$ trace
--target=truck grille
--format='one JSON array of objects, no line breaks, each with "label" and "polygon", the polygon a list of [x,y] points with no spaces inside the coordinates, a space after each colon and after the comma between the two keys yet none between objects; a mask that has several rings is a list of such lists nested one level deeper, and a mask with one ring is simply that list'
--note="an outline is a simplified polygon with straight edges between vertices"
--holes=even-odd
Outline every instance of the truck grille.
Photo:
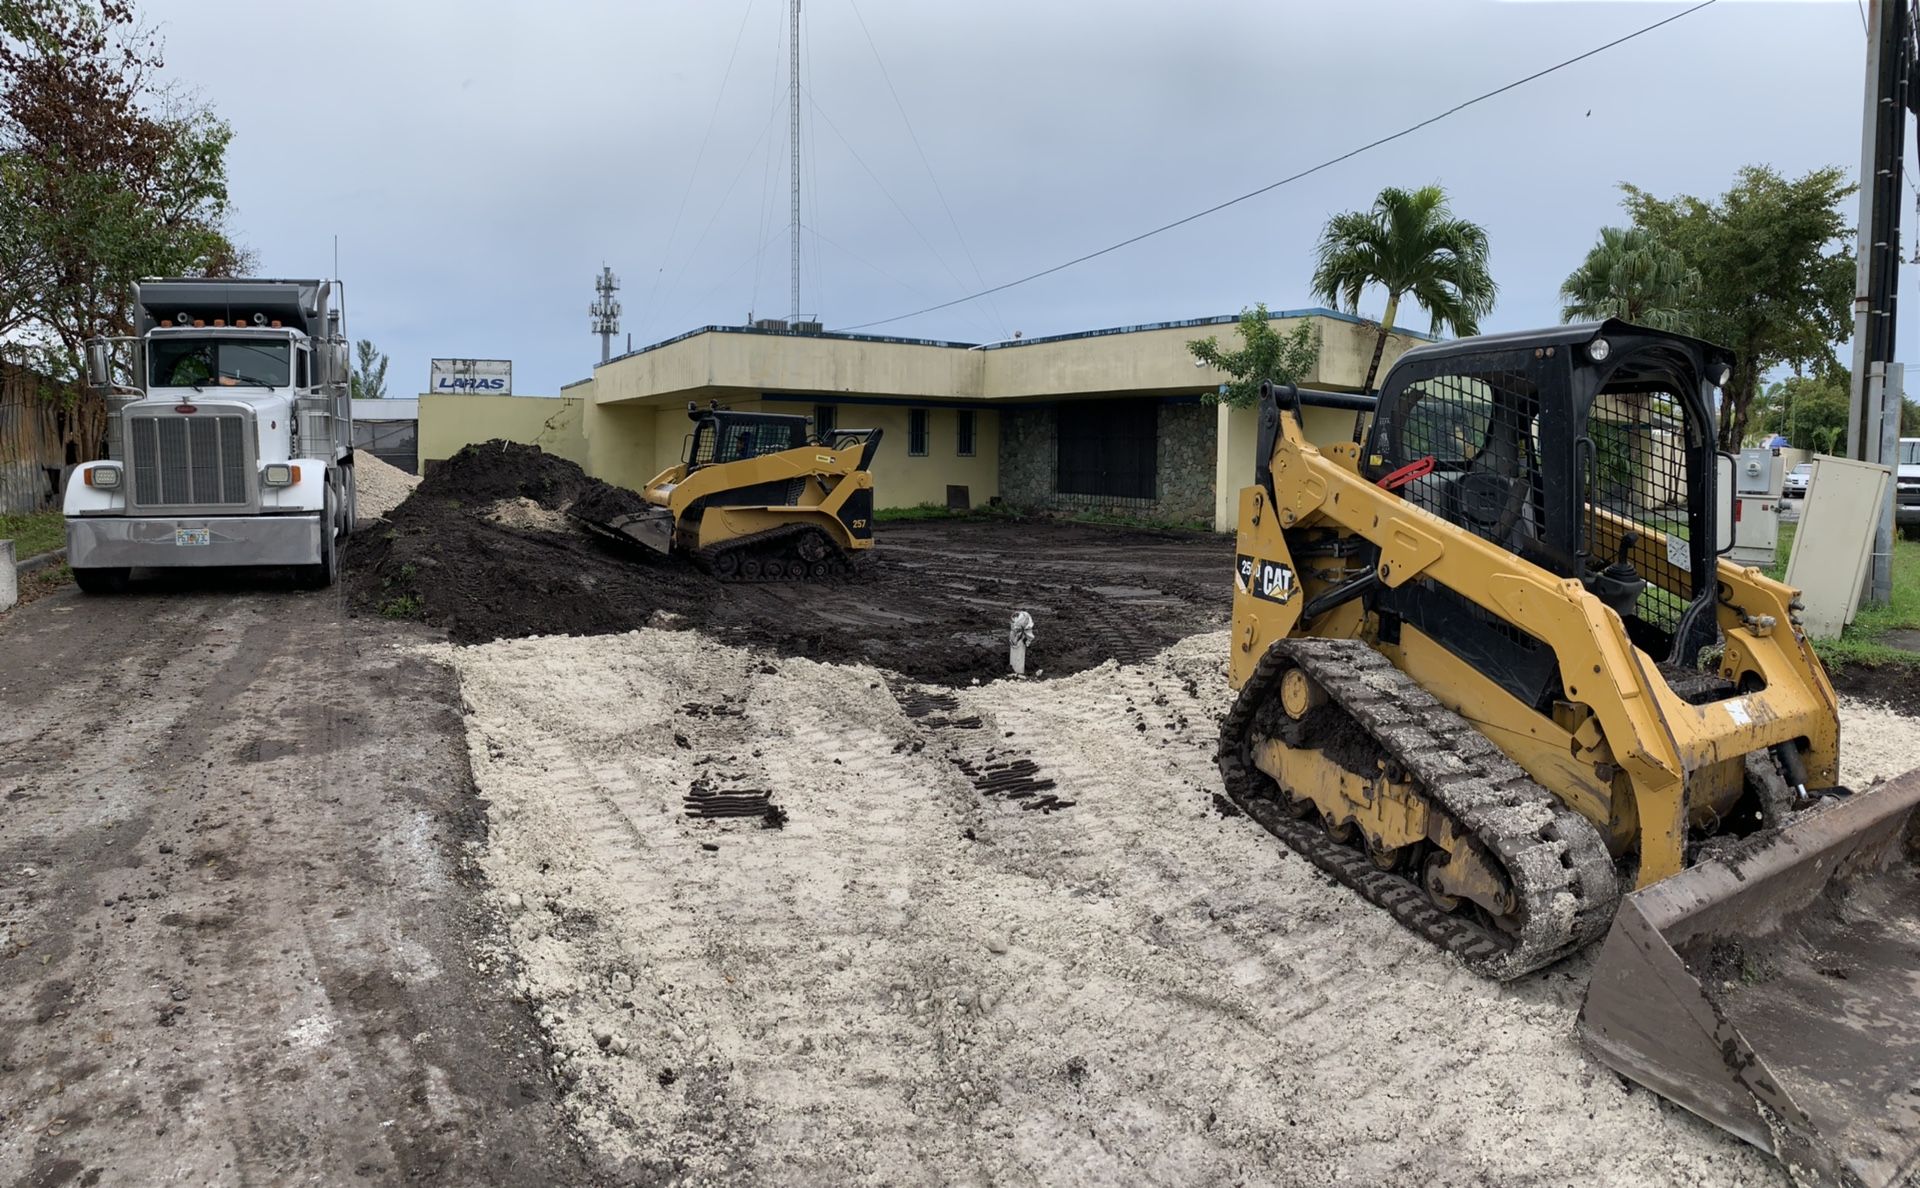
[{"label": "truck grille", "polygon": [[130,419],[130,451],[133,474],[133,502],[140,506],[246,505],[249,501],[246,461],[245,419],[238,415],[200,416],[140,416]]}]

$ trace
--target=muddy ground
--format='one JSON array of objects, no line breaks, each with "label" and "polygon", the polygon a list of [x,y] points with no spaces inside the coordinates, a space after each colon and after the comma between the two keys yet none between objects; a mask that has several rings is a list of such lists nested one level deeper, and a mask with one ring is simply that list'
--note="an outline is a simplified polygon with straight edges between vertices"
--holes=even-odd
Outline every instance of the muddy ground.
[{"label": "muddy ground", "polygon": [[523,514],[500,515],[501,504],[525,498],[547,510],[590,510],[595,519],[636,507],[632,494],[589,479],[570,463],[523,447],[492,444],[468,449],[441,467],[384,523],[354,539],[344,557],[352,603],[361,614],[414,618],[442,627],[460,644],[534,635],[605,634],[668,622],[742,645],[834,662],[873,664],[924,682],[954,685],[1005,674],[1007,626],[1015,610],[1033,614],[1038,636],[1028,655],[1029,668],[1063,676],[1114,658],[1140,661],[1184,636],[1224,624],[1230,610],[1231,542],[1208,534],[1160,533],[1053,523],[947,522],[882,524],[873,569],[867,577],[836,583],[721,583],[681,560],[653,556],[558,523],[542,531]]},{"label": "muddy ground", "polygon": [[474,953],[489,929],[468,855],[488,826],[469,779],[457,686],[448,670],[394,647],[423,638],[421,628],[347,619],[341,592],[293,593],[285,574],[218,574],[143,581],[130,596],[95,600],[68,588],[0,617],[0,1185],[579,1184],[595,1180],[562,1122],[532,1019]]}]

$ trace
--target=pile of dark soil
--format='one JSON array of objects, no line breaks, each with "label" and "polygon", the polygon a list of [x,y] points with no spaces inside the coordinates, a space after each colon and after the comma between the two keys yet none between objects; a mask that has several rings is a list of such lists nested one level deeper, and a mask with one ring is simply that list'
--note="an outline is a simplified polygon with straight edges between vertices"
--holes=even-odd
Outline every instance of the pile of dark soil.
[{"label": "pile of dark soil", "polygon": [[1908,717],[1920,717],[1920,666],[1895,663],[1876,665],[1854,663],[1830,668],[1827,675],[1838,693],[1878,704]]},{"label": "pile of dark soil", "polygon": [[577,465],[527,446],[496,441],[468,447],[444,463],[378,526],[351,539],[344,557],[345,583],[356,612],[420,620],[443,628],[458,644],[537,635],[613,633],[663,623],[701,630],[727,642],[832,662],[868,662],[926,683],[959,684],[1005,675],[1007,624],[1017,609],[1033,613],[1040,631],[1027,663],[1050,676],[1079,671],[1112,658],[1141,661],[1175,639],[1224,624],[1229,602],[1232,544],[1204,535],[1135,532],[1075,525],[938,523],[883,526],[871,574],[853,582],[722,583],[687,563],[576,531],[528,530],[489,521],[486,513],[500,500],[527,497],[544,507],[602,521],[646,506],[637,494],[589,478]]}]

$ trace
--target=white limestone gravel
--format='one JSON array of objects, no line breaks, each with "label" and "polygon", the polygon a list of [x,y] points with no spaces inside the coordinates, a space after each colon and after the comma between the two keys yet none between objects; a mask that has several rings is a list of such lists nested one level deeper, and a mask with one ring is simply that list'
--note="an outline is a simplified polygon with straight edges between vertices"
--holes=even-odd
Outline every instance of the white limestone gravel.
[{"label": "white limestone gravel", "polygon": [[354,463],[358,516],[363,519],[373,519],[385,516],[400,505],[421,481],[421,476],[409,474],[363,450],[355,450]]},{"label": "white limestone gravel", "polygon": [[[517,640],[443,652],[461,675],[475,779],[490,804],[489,841],[477,857],[503,910],[501,961],[540,1017],[575,1125],[594,1148],[636,1177],[688,1183],[909,1184],[987,1183],[1779,1185],[1785,1178],[1768,1158],[1607,1071],[1583,1055],[1573,1032],[1587,958],[1502,987],[1471,975],[1311,868],[1254,825],[1215,812],[1214,732],[1226,703],[1225,632],[1190,638],[1145,664],[951,691],[954,707],[911,719],[877,670],[753,655],[690,632],[650,629],[610,638]],[[1920,731],[1848,705],[1849,780],[1920,766]],[[983,761],[1030,758],[1071,808],[1048,814],[979,793],[952,760]],[[728,790],[770,789],[787,822],[688,820],[682,798],[697,780]]]}]

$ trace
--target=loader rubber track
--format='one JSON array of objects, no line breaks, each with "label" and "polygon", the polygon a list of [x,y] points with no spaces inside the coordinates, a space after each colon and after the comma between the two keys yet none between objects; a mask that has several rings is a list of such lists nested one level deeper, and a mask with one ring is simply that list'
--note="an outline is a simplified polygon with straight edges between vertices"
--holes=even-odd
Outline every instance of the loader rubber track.
[{"label": "loader rubber track", "polygon": [[[864,574],[871,561],[870,556],[855,557],[842,551],[818,527],[796,523],[746,535],[698,551],[693,558],[700,567],[727,582],[742,582],[847,580]],[[803,554],[803,544],[810,536],[819,540],[818,556],[810,558]],[[752,571],[776,561],[782,569],[778,574]],[[796,564],[805,568],[795,571]]]},{"label": "loader rubber track", "polygon": [[[1546,966],[1603,937],[1618,907],[1621,879],[1596,828],[1541,787],[1467,721],[1446,708],[1362,640],[1288,639],[1272,644],[1223,721],[1217,759],[1229,796],[1237,806],[1325,872],[1392,914],[1402,925],[1459,958],[1478,973],[1505,981]],[[1315,679],[1335,704],[1406,770],[1431,803],[1487,848],[1506,870],[1518,900],[1518,931],[1506,932],[1465,913],[1447,913],[1432,903],[1413,875],[1378,869],[1358,846],[1334,841],[1314,818],[1297,819],[1286,814],[1273,781],[1251,762],[1252,729],[1258,709],[1277,692],[1283,672],[1297,665]]]}]

